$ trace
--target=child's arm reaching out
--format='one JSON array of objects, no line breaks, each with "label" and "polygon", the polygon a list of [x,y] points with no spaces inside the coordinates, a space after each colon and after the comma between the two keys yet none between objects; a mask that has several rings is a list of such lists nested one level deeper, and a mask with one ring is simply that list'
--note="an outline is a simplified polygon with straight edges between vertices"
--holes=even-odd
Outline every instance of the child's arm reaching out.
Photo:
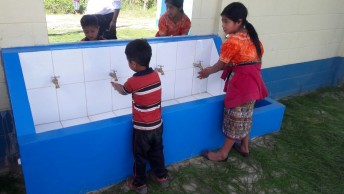
[{"label": "child's arm reaching out", "polygon": [[123,95],[127,95],[128,93],[124,90],[124,86],[120,84],[113,82],[111,82],[112,85],[115,90],[119,93]]}]

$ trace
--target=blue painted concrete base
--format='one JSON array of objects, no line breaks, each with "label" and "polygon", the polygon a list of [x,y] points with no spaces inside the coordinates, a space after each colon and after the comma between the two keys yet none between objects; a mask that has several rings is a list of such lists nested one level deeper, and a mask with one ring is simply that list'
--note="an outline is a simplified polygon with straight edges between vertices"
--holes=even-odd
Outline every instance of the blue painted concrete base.
[{"label": "blue painted concrete base", "polygon": [[[131,149],[132,133],[131,115],[96,122],[35,135],[20,137],[21,158],[24,172],[27,194],[66,193],[84,193],[95,190],[120,182],[132,174],[133,158]],[[224,138],[221,131],[223,107],[223,96],[219,96],[163,108],[164,130],[163,136],[166,165],[168,165],[199,155],[202,150],[218,148],[223,144]],[[272,99],[268,98],[262,102],[258,102],[254,112],[254,122],[251,137],[279,131],[285,107]]]},{"label": "blue painted concrete base", "polygon": [[331,58],[314,61],[306,62],[295,64],[282,66],[263,69],[262,74],[267,87],[269,91],[269,96],[273,98],[280,98],[293,95],[298,95],[312,91],[321,87],[337,85],[344,82],[344,57],[335,57]]}]

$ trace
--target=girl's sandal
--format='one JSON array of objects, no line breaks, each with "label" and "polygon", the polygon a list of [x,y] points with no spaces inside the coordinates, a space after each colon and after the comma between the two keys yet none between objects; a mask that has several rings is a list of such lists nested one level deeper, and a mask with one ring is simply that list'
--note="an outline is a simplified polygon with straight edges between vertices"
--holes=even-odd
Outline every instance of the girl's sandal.
[{"label": "girl's sandal", "polygon": [[242,152],[239,144],[238,143],[234,143],[233,147],[234,149],[235,150],[241,155],[245,158],[248,158],[249,157],[249,153],[245,152]]}]

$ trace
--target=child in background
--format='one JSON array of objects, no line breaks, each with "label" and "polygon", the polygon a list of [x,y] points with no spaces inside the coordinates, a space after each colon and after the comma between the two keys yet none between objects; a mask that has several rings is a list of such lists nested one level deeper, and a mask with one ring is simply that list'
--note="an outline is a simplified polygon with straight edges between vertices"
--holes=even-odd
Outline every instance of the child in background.
[{"label": "child in background", "polygon": [[133,126],[133,139],[134,169],[134,179],[127,182],[127,186],[138,193],[142,194],[147,193],[146,178],[146,163],[149,162],[151,170],[152,179],[159,184],[160,187],[164,188],[168,187],[167,171],[165,167],[163,149],[162,135],[163,131],[163,126],[161,112],[161,83],[158,73],[149,67],[150,59],[151,61],[152,51],[151,47],[146,40],[138,39],[130,42],[126,47],[125,52],[130,69],[137,72],[122,85],[111,81],[112,86],[122,95],[132,94]]},{"label": "child in background", "polygon": [[80,13],[79,12],[80,4],[80,0],[73,0],[74,14]]},{"label": "child in background", "polygon": [[82,41],[90,41],[105,40],[100,36],[98,35],[99,29],[98,21],[96,17],[97,16],[91,15],[85,15],[81,18],[80,22],[84,33],[86,37],[81,40]]},{"label": "child in background", "polygon": [[165,13],[160,17],[158,26],[160,30],[156,33],[156,37],[165,36],[177,36],[188,35],[188,33],[191,27],[191,22],[187,15],[184,13],[183,6],[184,0],[165,0],[166,8],[166,13]]},{"label": "child in background", "polygon": [[[255,101],[266,97],[268,93],[262,78],[261,71],[261,61],[264,50],[257,33],[252,24],[247,21],[248,10],[242,3],[234,2],[225,7],[221,14],[222,20],[222,27],[224,32],[230,36],[223,44],[220,53],[220,58],[218,62],[212,66],[206,68],[199,73],[199,78],[206,78],[211,74],[223,70],[222,78],[226,80],[224,89],[226,93],[224,104],[223,124],[222,131],[226,138],[223,146],[217,151],[207,151],[203,152],[203,156],[208,159],[214,161],[226,161],[229,153],[232,148],[245,157],[249,157],[249,149],[248,142],[252,124],[252,117]],[[236,144],[235,141],[241,141],[241,144]]]}]

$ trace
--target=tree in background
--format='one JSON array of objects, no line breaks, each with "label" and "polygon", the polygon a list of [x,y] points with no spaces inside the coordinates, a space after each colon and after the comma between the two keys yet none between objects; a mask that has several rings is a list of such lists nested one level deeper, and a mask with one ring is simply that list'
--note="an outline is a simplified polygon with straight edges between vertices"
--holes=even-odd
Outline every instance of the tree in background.
[{"label": "tree in background", "polygon": [[[69,0],[44,0],[45,7],[46,13],[53,14],[70,14],[74,12],[73,1]],[[80,0],[80,7],[79,12],[82,13],[85,11],[86,7],[87,0]]]},{"label": "tree in background", "polygon": [[[50,14],[70,14],[74,12],[72,1],[70,0],[44,0],[45,8],[46,12]],[[157,0],[121,0],[122,4],[126,6],[123,7],[140,7],[140,9],[147,10],[156,7],[157,3]],[[84,12],[87,6],[87,0],[80,0],[80,13]]]}]

